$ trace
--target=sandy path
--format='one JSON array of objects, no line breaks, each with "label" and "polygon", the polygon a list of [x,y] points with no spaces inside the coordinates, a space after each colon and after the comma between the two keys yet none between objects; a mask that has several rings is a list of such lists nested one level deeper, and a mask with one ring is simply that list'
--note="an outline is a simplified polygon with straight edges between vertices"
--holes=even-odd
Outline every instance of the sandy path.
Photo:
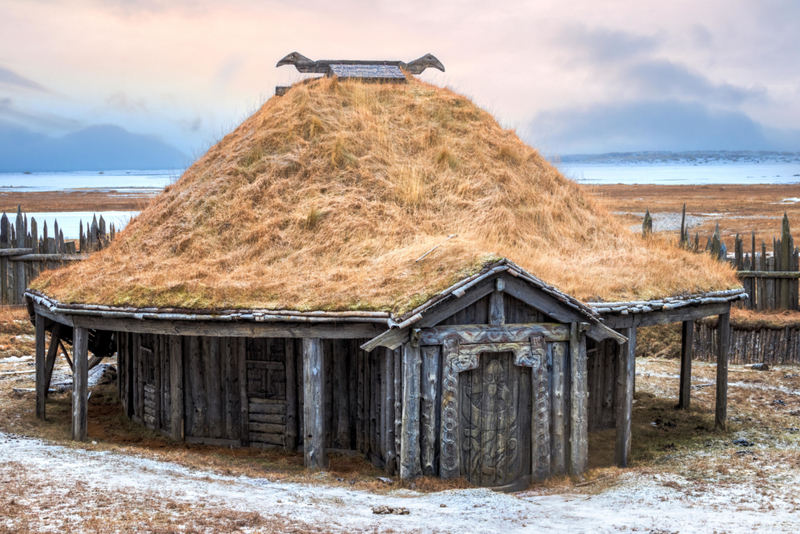
[{"label": "sandy path", "polygon": [[[647,475],[629,470],[614,485],[595,494],[544,495],[533,493],[509,495],[478,489],[425,494],[403,491],[382,495],[333,487],[274,482],[254,478],[224,476],[114,452],[74,449],[0,433],[0,528],[39,531],[69,527],[75,532],[94,531],[88,520],[97,514],[109,514],[108,506],[142,507],[142,531],[158,522],[181,520],[177,510],[188,509],[192,518],[225,510],[242,514],[257,512],[282,531],[381,532],[478,532],[505,533],[533,531],[581,533],[633,531],[657,533],[688,532],[797,532],[800,527],[800,514],[794,512],[798,505],[793,494],[800,477],[795,470],[764,481],[769,490],[743,483],[734,486],[694,485],[672,475]],[[374,515],[371,508],[381,505],[409,508],[410,515]],[[10,515],[8,503],[23,507],[30,515],[24,525]],[[248,528],[244,522],[236,531],[275,531],[267,526]],[[91,496],[112,497],[103,501]]]}]

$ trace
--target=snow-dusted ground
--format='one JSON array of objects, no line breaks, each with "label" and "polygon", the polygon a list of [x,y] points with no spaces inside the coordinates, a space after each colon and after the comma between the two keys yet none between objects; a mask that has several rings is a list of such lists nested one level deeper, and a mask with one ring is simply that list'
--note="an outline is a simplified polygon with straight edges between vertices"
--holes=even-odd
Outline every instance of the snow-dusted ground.
[{"label": "snow-dusted ground", "polygon": [[[460,490],[424,494],[401,489],[386,495],[321,485],[275,482],[254,478],[225,476],[120,453],[67,447],[0,433],[0,528],[21,526],[6,516],[7,489],[14,483],[23,488],[37,488],[19,495],[12,504],[23,507],[36,518],[36,530],[61,530],[66,522],[76,533],[100,508],[125,497],[147,495],[147,513],[162,520],[174,509],[188,506],[200,513],[216,510],[257,514],[301,531],[360,532],[489,532],[493,533],[532,532],[598,533],[632,531],[658,534],[671,533],[703,533],[800,532],[800,515],[795,494],[800,479],[797,470],[767,475],[757,483],[695,485],[678,476],[629,470],[606,486],[579,488],[589,492],[552,495],[536,493],[502,494],[482,489]],[[371,509],[380,505],[409,508],[409,515],[374,515]],[[95,500],[86,496],[111,496],[111,501]]]}]

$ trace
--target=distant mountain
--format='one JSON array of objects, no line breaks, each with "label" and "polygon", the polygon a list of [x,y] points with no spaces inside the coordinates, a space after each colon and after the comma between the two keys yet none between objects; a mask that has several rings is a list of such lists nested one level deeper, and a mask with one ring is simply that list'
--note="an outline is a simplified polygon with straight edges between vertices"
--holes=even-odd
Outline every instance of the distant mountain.
[{"label": "distant mountain", "polygon": [[568,155],[550,159],[563,163],[596,163],[622,165],[629,164],[698,164],[753,163],[800,163],[800,152],[750,151],[691,151],[679,152],[645,151],[643,152],[617,152],[601,154],[582,154]]},{"label": "distant mountain", "polygon": [[183,153],[153,136],[132,133],[120,127],[112,125],[92,126],[59,138],[55,138],[33,132],[25,128],[7,123],[0,123],[0,172],[26,172],[93,170],[137,170],[181,168],[186,166],[188,159]]}]

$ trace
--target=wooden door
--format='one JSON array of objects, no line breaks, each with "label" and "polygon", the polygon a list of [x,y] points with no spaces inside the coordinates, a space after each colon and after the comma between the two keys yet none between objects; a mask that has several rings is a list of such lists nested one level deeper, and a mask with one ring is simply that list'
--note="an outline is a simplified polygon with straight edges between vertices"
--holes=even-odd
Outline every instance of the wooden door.
[{"label": "wooden door", "polygon": [[477,368],[462,373],[459,380],[460,414],[461,474],[473,484],[486,487],[508,486],[527,478],[531,472],[531,420],[532,416],[531,395],[531,368],[514,365],[514,355],[509,352],[496,353],[484,352],[479,355]]}]

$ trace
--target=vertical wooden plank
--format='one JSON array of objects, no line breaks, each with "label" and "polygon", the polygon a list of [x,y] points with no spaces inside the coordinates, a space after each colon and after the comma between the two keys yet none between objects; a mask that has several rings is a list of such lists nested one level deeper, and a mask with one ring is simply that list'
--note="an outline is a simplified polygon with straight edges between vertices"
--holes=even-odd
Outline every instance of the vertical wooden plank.
[{"label": "vertical wooden plank", "polygon": [[297,446],[298,425],[297,416],[298,405],[297,396],[297,391],[295,341],[292,337],[285,340],[285,347],[286,394],[286,448],[291,451],[296,450]]},{"label": "vertical wooden plank", "polygon": [[394,350],[394,398],[395,402],[394,407],[394,423],[395,449],[394,453],[395,457],[395,468],[393,472],[399,474],[399,458],[401,447],[402,423],[402,404],[403,394],[402,379],[403,378],[401,348]]},{"label": "vertical wooden plank", "polygon": [[553,343],[552,356],[551,416],[552,420],[551,467],[551,475],[557,476],[566,474],[566,455],[567,447],[566,424],[566,384],[567,342],[557,342]]},{"label": "vertical wooden plank", "polygon": [[531,474],[535,480],[544,480],[550,476],[551,453],[550,440],[550,394],[548,364],[548,360],[552,361],[553,343],[547,343],[547,353],[543,360],[538,361],[531,370],[532,417],[531,422]]},{"label": "vertical wooden plank", "polygon": [[73,379],[72,412],[72,439],[78,441],[85,441],[88,436],[88,423],[87,419],[88,397],[88,330],[80,327],[75,327],[73,337],[73,364],[74,368]]},{"label": "vertical wooden plank", "polygon": [[134,345],[134,367],[136,386],[134,390],[135,400],[135,414],[143,425],[144,422],[144,404],[145,400],[144,389],[144,358],[142,357],[141,344],[142,334],[133,333]]},{"label": "vertical wooden plank", "polygon": [[[21,261],[14,261],[15,273],[14,304],[22,304],[26,286],[25,267],[25,263]],[[24,229],[24,223],[20,205],[18,208],[16,223],[16,230],[17,248],[25,248],[25,243],[26,233]]]},{"label": "vertical wooden plank", "polygon": [[205,391],[205,384],[204,375],[209,372],[205,367],[204,362],[201,338],[197,336],[191,336],[185,362],[189,367],[189,373],[191,388],[191,395],[187,395],[191,402],[191,410],[186,411],[187,423],[191,422],[190,431],[186,435],[197,437],[208,436],[207,417],[207,395]]},{"label": "vertical wooden plank", "polygon": [[388,452],[386,444],[387,430],[387,416],[386,409],[388,394],[388,386],[387,382],[388,374],[388,355],[390,351],[386,348],[382,348],[377,351],[378,355],[380,382],[380,410],[378,416],[379,421],[380,437],[379,446],[381,459],[385,470],[387,460]]},{"label": "vertical wooden plank", "polygon": [[223,401],[224,429],[225,427],[224,438],[232,440],[239,440],[240,435],[239,406],[238,400],[240,395],[238,388],[238,371],[236,368],[236,359],[232,353],[232,338],[228,337],[224,337],[220,339],[220,354],[222,367],[224,375],[222,379],[224,386]]},{"label": "vertical wooden plank", "polygon": [[395,351],[386,348],[384,357],[386,364],[386,376],[385,378],[386,390],[383,407],[385,452],[385,470],[390,474],[396,472],[395,424],[395,406],[396,402],[395,393]]},{"label": "vertical wooden plank", "polygon": [[[7,255],[0,258],[0,304],[5,305],[10,304],[10,300],[8,280],[9,268],[9,261]],[[7,216],[4,212],[0,220],[0,249],[11,248],[10,237],[10,224]]]},{"label": "vertical wooden plank", "polygon": [[366,353],[365,355],[369,364],[369,394],[367,397],[369,405],[369,429],[368,436],[370,450],[369,459],[375,464],[379,453],[378,449],[379,435],[378,415],[379,393],[380,386],[379,381],[377,360],[374,354],[370,353]]},{"label": "vertical wooden plank", "polygon": [[154,397],[154,429],[162,429],[161,418],[161,402],[162,398],[161,393],[161,371],[162,367],[161,362],[163,357],[164,339],[165,336],[156,334],[153,346],[154,365],[153,374],[154,374],[153,387],[155,392]]},{"label": "vertical wooden plank", "polygon": [[324,386],[325,382],[323,374],[324,364],[322,341],[318,338],[303,338],[304,387],[304,462],[306,467],[312,469],[324,469],[327,465],[327,457],[324,447]]},{"label": "vertical wooden plank", "polygon": [[690,405],[691,377],[691,370],[693,350],[694,320],[682,321],[681,365],[678,409],[688,409]]},{"label": "vertical wooden plank", "polygon": [[442,364],[443,368],[442,377],[441,417],[440,434],[440,452],[439,467],[440,477],[445,479],[456,478],[460,475],[460,442],[458,433],[459,421],[459,397],[458,372],[453,363],[457,360],[458,350],[458,343],[449,340],[444,343],[442,351]]},{"label": "vertical wooden plank", "polygon": [[[247,385],[246,338],[235,338],[232,350],[235,354],[237,360],[238,384],[238,389],[240,397],[240,440],[243,446],[249,446],[249,400],[247,390]],[[293,339],[290,340],[294,348]]]},{"label": "vertical wooden plank", "polygon": [[35,316],[35,373],[36,395],[36,417],[45,421],[46,385],[45,373],[46,369],[45,341],[45,318],[37,313]]},{"label": "vertical wooden plank", "polygon": [[588,402],[586,352],[585,337],[578,323],[572,323],[570,329],[571,376],[570,451],[570,474],[575,475],[582,474],[588,466],[588,437],[587,400]]},{"label": "vertical wooden plank", "polygon": [[719,315],[718,326],[718,351],[717,355],[716,392],[715,429],[726,430],[727,418],[727,387],[728,365],[728,347],[730,332],[730,314],[727,313]]},{"label": "vertical wooden plank", "polygon": [[438,472],[435,460],[436,439],[438,427],[437,414],[437,385],[439,373],[440,346],[427,346],[422,348],[421,407],[421,434],[420,438],[421,456],[421,466],[423,475],[432,476]]},{"label": "vertical wooden plank", "polygon": [[208,405],[206,420],[206,427],[209,433],[205,435],[214,438],[221,438],[223,434],[221,389],[222,389],[221,373],[219,351],[219,338],[215,337],[202,337],[203,360],[207,371],[205,374],[205,383],[206,401]]},{"label": "vertical wooden plank", "polygon": [[629,328],[620,332],[629,340],[625,343],[618,346],[620,356],[619,363],[617,386],[617,411],[616,422],[617,432],[616,436],[615,459],[616,465],[623,468],[628,466],[631,443],[631,421],[634,390],[635,362],[636,334],[636,328]]},{"label": "vertical wooden plank", "polygon": [[412,346],[410,342],[403,345],[403,403],[400,460],[400,478],[405,479],[411,479],[421,475],[420,447],[419,437],[420,431],[420,390],[421,368],[421,352],[419,346]]},{"label": "vertical wooden plank", "polygon": [[168,349],[170,361],[170,437],[178,442],[184,440],[184,400],[183,395],[184,389],[183,350],[180,336],[168,336]]},{"label": "vertical wooden plank", "polygon": [[332,340],[333,351],[331,355],[333,371],[333,382],[336,394],[333,400],[336,411],[336,427],[333,433],[333,447],[343,449],[350,449],[350,426],[349,385],[347,364],[350,345],[349,340]]},{"label": "vertical wooden plank", "polygon": [[[502,325],[506,323],[504,297],[504,293],[500,290],[496,290],[491,293],[489,304],[489,324],[494,325]],[[503,287],[503,280],[499,278],[495,280],[499,287]]]},{"label": "vertical wooden plank", "polygon": [[364,415],[365,411],[364,401],[365,389],[364,370],[365,351],[356,348],[357,379],[356,388],[357,396],[355,409],[356,413],[356,450],[361,453],[366,453],[366,448],[365,431],[366,419]]}]

